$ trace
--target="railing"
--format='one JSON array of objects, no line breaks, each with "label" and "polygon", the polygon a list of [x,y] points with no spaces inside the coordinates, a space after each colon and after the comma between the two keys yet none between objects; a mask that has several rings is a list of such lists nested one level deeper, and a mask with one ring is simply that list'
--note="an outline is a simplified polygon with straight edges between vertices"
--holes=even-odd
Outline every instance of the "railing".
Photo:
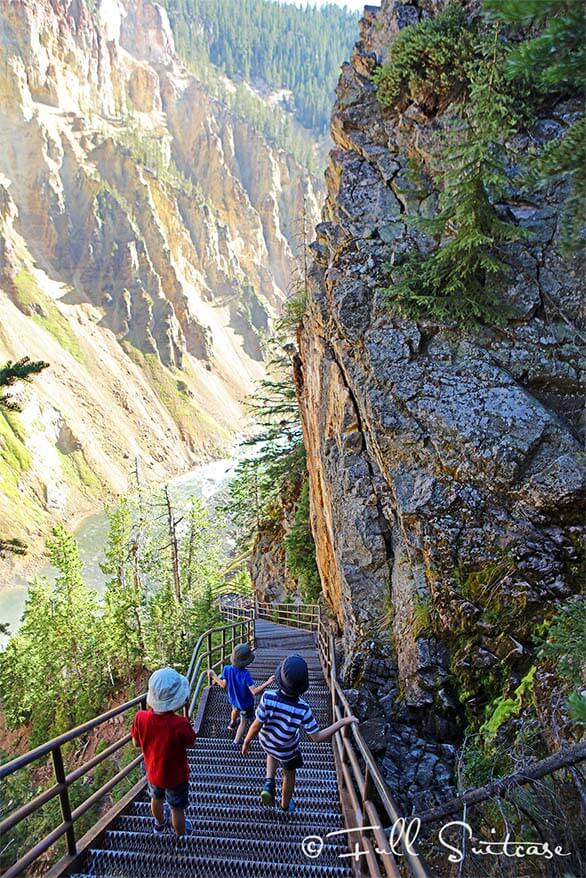
[{"label": "railing", "polygon": [[319,627],[320,613],[320,606],[313,604],[278,603],[270,604],[257,599],[255,603],[256,613],[259,618],[266,618],[276,623],[291,627],[298,627],[317,632]]},{"label": "railing", "polygon": [[[51,757],[55,783],[42,793],[14,810],[0,822],[0,837],[4,835],[58,796],[60,803],[62,822],[31,848],[3,873],[3,878],[15,878],[65,835],[67,845],[67,855],[59,860],[51,871],[51,877],[63,874],[112,822],[142,789],[147,781],[143,778],[129,790],[123,798],[101,818],[92,830],[78,840],[75,831],[75,823],[142,762],[142,753],[133,759],[76,808],[72,808],[69,793],[71,785],[118,751],[131,743],[131,734],[125,734],[101,752],[69,772],[65,770],[62,747],[67,744],[96,729],[118,716],[127,716],[138,707],[145,709],[147,694],[143,694],[55,738],[0,767],[0,781],[48,756]],[[193,651],[187,674],[190,685],[190,696],[186,714],[191,717],[207,683],[207,671],[211,668],[217,671],[228,659],[235,644],[247,640],[253,647],[255,642],[253,609],[247,609],[237,621],[205,631],[197,641]]]},{"label": "railing", "polygon": [[[203,690],[207,684],[207,669],[220,670],[223,665],[228,662],[232,651],[236,644],[247,641],[251,647],[255,646],[254,610],[246,609],[243,616],[237,621],[206,631],[200,637],[193,652],[187,673],[187,677],[190,684],[190,697],[187,713],[191,717]],[[200,652],[205,644],[206,648],[205,652]],[[216,653],[218,657],[214,660]]]},{"label": "railing", "polygon": [[[411,878],[433,878],[431,873],[413,841],[409,842],[403,831],[409,820],[403,822],[401,813],[358,727],[352,725],[335,734],[333,743],[336,760],[340,798],[348,831],[351,851],[358,852],[353,863],[356,874],[366,874],[374,878],[402,878],[397,859],[391,848],[390,833],[393,837],[394,849],[401,852]],[[353,714],[339,681],[334,642],[320,606],[288,604],[272,605],[256,601],[257,617],[290,625],[292,619],[296,625],[314,631],[324,675],[331,694],[332,714],[334,721]]]},{"label": "railing", "polygon": [[[359,852],[353,860],[355,875],[367,874],[373,878],[401,878],[404,874],[396,859],[400,857],[411,878],[432,878],[432,874],[413,839],[408,838],[409,822],[416,828],[450,816],[466,814],[466,808],[502,795],[511,787],[526,784],[552,774],[562,768],[572,772],[574,766],[586,759],[586,742],[569,745],[560,751],[511,775],[468,791],[443,804],[407,818],[403,817],[358,727],[353,724],[335,735],[334,742],[340,798],[350,839],[351,851]],[[334,641],[321,608],[310,605],[288,605],[281,605],[284,618],[306,618],[310,620],[306,627],[316,631],[316,640],[323,670],[331,695],[333,720],[351,715],[352,711],[339,681]],[[257,601],[258,617],[274,619],[275,607]],[[581,783],[574,777],[580,795],[585,799]]]}]

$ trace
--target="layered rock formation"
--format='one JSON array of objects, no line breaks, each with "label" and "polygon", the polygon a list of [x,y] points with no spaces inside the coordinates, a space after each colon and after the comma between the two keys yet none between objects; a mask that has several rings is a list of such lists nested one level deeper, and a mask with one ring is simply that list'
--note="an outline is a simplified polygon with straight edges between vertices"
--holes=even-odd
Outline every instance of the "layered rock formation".
[{"label": "layered rock formation", "polygon": [[[155,3],[106,0],[91,6],[80,0],[15,0],[0,9],[0,131],[0,361],[25,355],[50,362],[50,367],[24,398],[22,441],[31,453],[20,473],[4,472],[0,497],[0,528],[6,528],[18,495],[29,510],[18,517],[25,538],[34,539],[46,529],[46,511],[67,516],[89,509],[98,494],[124,489],[131,461],[137,456],[154,481],[227,444],[241,413],[239,404],[263,369],[261,342],[286,291],[302,209],[316,215],[313,182],[289,155],[266,142],[255,129],[213,98],[177,59],[166,12]],[[61,449],[56,435],[66,429],[76,436],[75,451]]]},{"label": "layered rock formation", "polygon": [[[557,184],[547,195],[517,196],[507,207],[531,233],[526,242],[508,247],[515,281],[500,294],[513,313],[504,326],[465,331],[459,326],[397,318],[379,289],[389,283],[386,265],[392,257],[425,242],[406,224],[409,217],[429,209],[409,182],[408,159],[414,156],[425,162],[431,127],[442,121],[417,104],[382,112],[369,77],[399,29],[442,7],[440,0],[383,0],[380,11],[368,6],[361,24],[361,38],[340,79],[331,127],[335,144],[327,174],[328,193],[314,246],[308,306],[299,337],[298,386],[311,487],[312,525],[326,601],[341,630],[347,685],[363,684],[353,695],[357,714],[373,723],[371,743],[406,805],[420,800],[424,790],[446,787],[463,708],[479,715],[484,702],[519,681],[532,659],[534,629],[548,611],[578,590],[576,538],[584,476],[579,435],[582,276],[579,258],[561,257],[559,207],[566,187]],[[531,132],[537,142],[558,134],[574,108],[559,104]],[[515,148],[525,151],[529,140],[520,136]]]}]

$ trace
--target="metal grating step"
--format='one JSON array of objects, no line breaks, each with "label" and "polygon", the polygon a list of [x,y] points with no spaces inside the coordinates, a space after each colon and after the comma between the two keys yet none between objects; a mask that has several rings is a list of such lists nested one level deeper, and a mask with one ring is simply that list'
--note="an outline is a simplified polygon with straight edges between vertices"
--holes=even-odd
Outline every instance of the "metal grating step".
[{"label": "metal grating step", "polygon": [[[231,860],[259,860],[265,862],[291,863],[307,861],[300,842],[260,838],[232,838],[204,836],[193,834],[180,840],[182,854],[192,857],[210,857]],[[111,851],[129,851],[146,854],[171,855],[176,854],[178,839],[172,831],[159,835],[120,831],[111,831],[106,833],[104,840],[104,849]],[[320,857],[320,864],[337,865],[342,852],[339,847],[324,844]]]},{"label": "metal grating step", "polygon": [[[205,771],[224,768],[239,775],[242,771],[264,771],[266,760],[264,753],[258,749],[249,752],[244,758],[238,749],[234,748],[229,753],[223,754],[200,752],[196,756],[188,755],[188,762],[192,772]],[[334,763],[332,753],[327,746],[321,745],[321,752],[308,755],[305,746],[302,742],[302,752],[307,758],[305,767],[299,771],[298,777],[302,777],[304,772],[315,769],[321,771],[334,771]]]},{"label": "metal grating step", "polygon": [[[234,766],[231,766],[232,770],[220,767],[203,766],[191,772],[190,780],[195,783],[203,781],[209,786],[217,784],[221,786],[230,785],[237,787],[256,785],[263,782],[265,775],[264,765],[260,763],[252,764],[243,761],[241,772],[234,771]],[[317,769],[313,766],[300,769],[297,776],[297,788],[303,788],[311,785],[312,789],[327,791],[337,789],[337,780],[335,771]]]},{"label": "metal grating step", "polygon": [[[283,840],[284,834],[284,820],[287,819],[286,836],[288,841],[300,843],[305,837],[316,833],[316,822],[294,822],[288,818],[292,815],[285,815],[276,810],[268,812],[270,816],[274,815],[272,822],[268,818],[251,821],[226,818],[222,820],[222,837],[232,839],[255,838]],[[153,817],[149,816],[122,816],[116,823],[118,831],[153,834]],[[199,836],[218,837],[218,818],[197,817],[192,813],[193,832]],[[345,834],[329,839],[329,843],[338,848],[346,848]],[[330,821],[330,833],[343,827],[332,826]],[[306,811],[301,815],[306,818]]]},{"label": "metal grating step", "polygon": [[[190,798],[201,803],[233,805],[244,803],[257,804],[259,799],[260,785],[252,784],[247,784],[242,791],[234,792],[230,790],[224,790],[217,788],[212,791],[205,782],[199,784],[189,781],[189,792]],[[321,792],[309,789],[295,788],[295,800],[300,809],[307,807],[317,811],[322,810],[330,810],[332,802],[332,791]]]},{"label": "metal grating step", "polygon": [[[189,763],[206,765],[206,760],[216,759],[230,761],[244,770],[247,765],[254,761],[263,762],[267,759],[257,738],[252,742],[250,750],[246,756],[242,756],[240,749],[233,746],[233,738],[215,738],[202,736],[196,746],[188,752],[188,759]],[[330,743],[315,743],[306,738],[301,739],[301,751],[307,767],[317,766],[328,760],[330,768],[333,764],[333,756]]]},{"label": "metal grating step", "polygon": [[[340,813],[337,809],[337,801],[330,800],[330,810],[315,810],[309,806],[290,814],[285,814],[278,810],[261,805],[257,797],[252,803],[240,803],[234,807],[222,804],[195,802],[188,805],[186,813],[190,819],[219,820],[218,826],[225,820],[239,820],[246,821],[254,825],[258,822],[274,822],[282,827],[306,823],[331,831],[342,827],[342,818]],[[146,801],[134,801],[129,812],[133,815],[145,817],[150,815],[150,804]]]},{"label": "metal grating step", "polygon": [[121,851],[90,850],[87,859],[86,871],[95,876],[126,878],[205,878],[351,878],[352,872],[347,866],[315,865],[306,862],[281,864],[272,862],[237,860],[203,856],[195,857],[184,853],[184,843],[178,840],[173,854],[150,854]]}]

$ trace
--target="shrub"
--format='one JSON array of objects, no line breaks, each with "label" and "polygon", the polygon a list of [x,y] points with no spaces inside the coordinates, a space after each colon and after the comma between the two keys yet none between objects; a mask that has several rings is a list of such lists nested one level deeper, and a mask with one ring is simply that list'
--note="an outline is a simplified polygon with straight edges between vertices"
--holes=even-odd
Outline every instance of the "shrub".
[{"label": "shrub", "polygon": [[462,95],[466,88],[468,77],[468,65],[474,53],[473,35],[467,27],[465,12],[457,2],[451,2],[436,16],[404,28],[392,43],[389,61],[374,72],[373,79],[378,86],[377,98],[384,107],[391,107],[405,92],[411,98],[417,100],[429,92],[444,101]]},{"label": "shrub", "polygon": [[308,603],[314,603],[318,598],[321,592],[321,582],[316,562],[315,545],[310,525],[309,494],[309,482],[306,478],[303,484],[298,502],[293,525],[285,540],[286,560],[289,570],[297,580],[304,601]]}]

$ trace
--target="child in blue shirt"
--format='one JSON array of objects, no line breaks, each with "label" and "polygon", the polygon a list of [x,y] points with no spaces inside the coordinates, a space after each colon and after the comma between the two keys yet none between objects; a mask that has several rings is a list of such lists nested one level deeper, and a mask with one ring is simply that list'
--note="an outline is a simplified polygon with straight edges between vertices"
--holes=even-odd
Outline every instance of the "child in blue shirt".
[{"label": "child in blue shirt", "polygon": [[253,679],[247,668],[254,660],[255,655],[247,643],[236,645],[231,656],[231,664],[224,666],[220,677],[212,670],[207,671],[211,683],[227,689],[229,701],[232,709],[228,729],[233,732],[236,728],[236,721],[240,715],[240,720],[234,740],[234,746],[239,748],[247,726],[254,718],[254,697],[262,692],[275,681],[273,675],[262,684],[255,687]]}]

